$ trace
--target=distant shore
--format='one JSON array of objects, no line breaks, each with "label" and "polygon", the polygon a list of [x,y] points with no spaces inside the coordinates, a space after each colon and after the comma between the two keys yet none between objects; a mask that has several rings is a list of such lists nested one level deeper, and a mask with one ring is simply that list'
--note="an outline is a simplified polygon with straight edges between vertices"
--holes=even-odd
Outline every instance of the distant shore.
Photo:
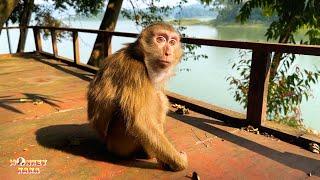
[{"label": "distant shore", "polygon": [[[213,19],[209,20],[211,19],[206,18],[206,20],[199,19],[195,18],[190,18],[186,19],[182,19],[180,20],[180,24],[184,26],[200,25],[204,25],[216,27],[237,27],[243,27],[241,26],[256,28],[263,28],[269,26],[265,23],[260,22],[252,23],[247,23],[243,24],[236,22],[218,22]],[[174,23],[174,21],[170,20],[169,23]]]}]

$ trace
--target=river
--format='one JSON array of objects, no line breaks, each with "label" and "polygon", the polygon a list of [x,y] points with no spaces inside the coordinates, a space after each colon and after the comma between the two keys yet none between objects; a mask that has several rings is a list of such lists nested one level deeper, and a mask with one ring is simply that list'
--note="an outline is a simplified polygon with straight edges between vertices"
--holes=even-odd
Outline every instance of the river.
[{"label": "river", "polygon": [[[231,68],[233,62],[239,55],[239,50],[235,49],[214,47],[203,46],[195,51],[198,54],[205,54],[209,57],[206,59],[182,61],[178,66],[175,77],[172,78],[168,84],[168,89],[174,92],[210,103],[239,112],[245,113],[247,111],[233,99],[233,95],[226,78],[235,73]],[[266,42],[264,35],[266,29],[263,27],[243,27],[233,26],[221,28],[217,28],[209,26],[199,25],[188,26],[185,33],[191,37],[215,39],[244,41],[261,42]],[[312,86],[313,92],[313,98],[302,102],[301,107],[302,117],[306,126],[314,129],[320,131],[320,83]],[[91,51],[96,35],[88,33],[79,33],[80,41],[80,57],[82,62],[86,63]],[[298,66],[312,70],[320,69],[320,57],[310,56],[305,56],[298,55],[293,67]],[[72,40],[69,39],[58,42],[59,55],[72,58]],[[132,23],[127,21],[119,21],[115,31],[129,32],[133,32],[137,33],[141,30]],[[98,29],[100,21],[90,21],[68,22],[71,27],[94,29]],[[113,37],[112,44],[113,52],[121,48],[126,43],[132,42],[136,39],[131,38]],[[8,53],[8,48],[5,30],[0,35],[0,54],[4,53]],[[13,49],[16,50],[17,43],[19,34],[18,30],[10,30],[11,42]],[[35,49],[33,41],[33,33],[29,32],[27,40],[26,51],[32,51]],[[43,41],[43,48],[45,51],[52,52],[50,37],[49,39]],[[182,70],[187,68],[191,71]]]}]

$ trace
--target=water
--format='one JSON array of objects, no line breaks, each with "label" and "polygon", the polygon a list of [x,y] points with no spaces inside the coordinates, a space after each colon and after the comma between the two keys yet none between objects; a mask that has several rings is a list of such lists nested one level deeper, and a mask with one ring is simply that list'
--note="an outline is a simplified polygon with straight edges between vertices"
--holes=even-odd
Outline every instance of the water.
[{"label": "water", "polygon": [[[168,89],[174,92],[191,97],[226,108],[236,111],[246,113],[246,110],[241,107],[238,103],[234,101],[232,92],[228,90],[230,86],[226,81],[226,77],[236,73],[231,69],[232,61],[239,56],[239,51],[236,49],[203,46],[195,52],[202,54],[206,54],[208,59],[182,61],[178,66],[176,76],[171,79],[168,85]],[[185,33],[192,37],[229,40],[261,42],[267,42],[264,36],[265,28],[261,27],[232,27],[216,28],[207,26],[198,25],[188,27]],[[313,92],[314,98],[304,101],[301,106],[302,116],[306,125],[320,131],[319,113],[320,107],[320,84],[313,85]],[[81,62],[86,63],[90,55],[96,36],[95,34],[85,33],[79,33],[80,43],[80,54]],[[320,57],[310,56],[302,56],[298,55],[294,66],[298,66],[312,70],[316,68],[320,69]],[[58,47],[59,55],[73,59],[72,41],[71,38],[58,42]],[[139,33],[141,29],[135,27],[133,23],[125,21],[119,21],[115,31]],[[70,27],[98,29],[100,21],[82,21],[80,22],[70,22]],[[112,41],[112,48],[113,52],[123,47],[125,43],[133,42],[136,39],[132,38],[114,37]],[[4,53],[8,53],[6,34],[3,30],[0,37],[0,54]],[[16,50],[19,32],[18,30],[10,30],[11,39],[13,50]],[[29,31],[26,48],[27,52],[35,50],[33,39],[33,33]],[[48,52],[52,52],[51,43],[51,37],[43,41],[43,49]],[[179,71],[186,68],[192,69],[190,71]]]}]

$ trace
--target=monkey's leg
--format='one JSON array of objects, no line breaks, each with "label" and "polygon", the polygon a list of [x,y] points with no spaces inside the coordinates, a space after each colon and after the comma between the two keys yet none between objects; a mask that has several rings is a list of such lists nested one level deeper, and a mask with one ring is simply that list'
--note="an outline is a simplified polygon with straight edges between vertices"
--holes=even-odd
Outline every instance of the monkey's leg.
[{"label": "monkey's leg", "polygon": [[129,133],[126,132],[126,128],[124,120],[120,118],[121,119],[113,119],[110,123],[107,135],[105,139],[108,151],[120,157],[125,158],[132,158],[136,157],[136,156],[139,151],[143,151],[143,147],[141,146],[139,142],[137,142],[135,137]]},{"label": "monkey's leg", "polygon": [[121,113],[122,112],[114,112],[109,125],[105,139],[108,151],[120,157],[125,158],[131,158],[148,159],[152,158],[150,154],[148,154],[146,150],[142,147],[141,143],[137,141],[137,138],[130,133],[127,132],[126,125],[126,119],[125,121]]},{"label": "monkey's leg", "polygon": [[105,106],[109,108],[97,108],[93,103],[89,101],[88,106],[89,121],[91,126],[98,132],[99,136],[103,138],[104,137],[106,136],[106,131],[108,128],[110,121],[111,118],[112,120],[112,114],[114,110],[114,106],[110,104],[108,104]]}]

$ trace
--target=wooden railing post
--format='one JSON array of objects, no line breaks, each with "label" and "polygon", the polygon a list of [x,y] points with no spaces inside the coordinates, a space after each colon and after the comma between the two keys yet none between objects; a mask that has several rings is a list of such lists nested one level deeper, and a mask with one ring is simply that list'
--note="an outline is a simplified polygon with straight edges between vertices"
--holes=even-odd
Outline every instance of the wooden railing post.
[{"label": "wooden railing post", "polygon": [[79,48],[79,44],[78,33],[77,31],[73,31],[72,33],[73,37],[73,42],[74,62],[76,64],[80,64],[80,56],[79,51],[80,53]]},{"label": "wooden railing post", "polygon": [[[11,55],[12,53],[11,43],[9,29],[6,29],[7,37],[9,52]],[[8,28],[8,21],[5,23],[7,28]]]},{"label": "wooden railing post", "polygon": [[271,56],[270,52],[267,52],[262,49],[253,49],[252,55],[252,59],[250,77],[248,96],[247,119],[248,123],[256,127],[260,127],[265,119],[266,118],[267,104],[268,87],[270,68]]},{"label": "wooden railing post", "polygon": [[52,47],[53,53],[55,58],[56,57],[58,56],[57,40],[56,37],[56,33],[55,29],[51,29],[51,33]]},{"label": "wooden railing post", "polygon": [[38,27],[34,27],[33,30],[35,42],[36,51],[38,52],[42,52],[42,43],[40,33],[40,31]]}]

